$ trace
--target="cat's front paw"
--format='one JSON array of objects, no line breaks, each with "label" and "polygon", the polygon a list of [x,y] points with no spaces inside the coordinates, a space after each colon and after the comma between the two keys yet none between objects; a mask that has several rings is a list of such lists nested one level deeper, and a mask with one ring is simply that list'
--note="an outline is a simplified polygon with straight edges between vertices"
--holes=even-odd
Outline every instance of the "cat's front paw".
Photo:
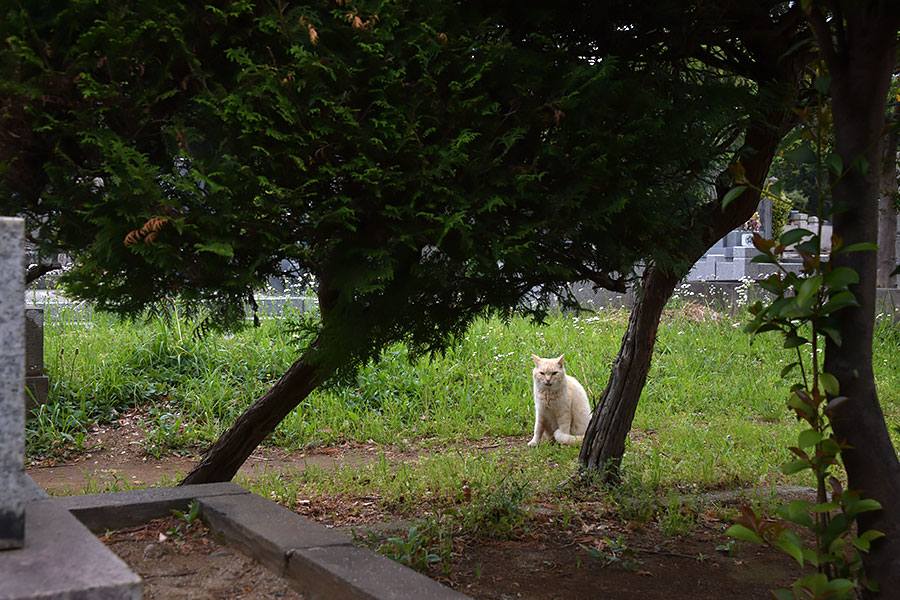
[{"label": "cat's front paw", "polygon": [[533,438],[533,439],[529,441],[527,445],[530,447],[534,447],[538,445],[539,444],[539,440],[537,438]]}]

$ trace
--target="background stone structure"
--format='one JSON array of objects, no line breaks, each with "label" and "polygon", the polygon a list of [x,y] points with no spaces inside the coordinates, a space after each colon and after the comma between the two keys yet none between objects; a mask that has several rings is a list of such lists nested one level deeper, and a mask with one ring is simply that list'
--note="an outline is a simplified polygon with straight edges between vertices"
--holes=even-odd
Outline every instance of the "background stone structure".
[{"label": "background stone structure", "polygon": [[25,529],[24,502],[24,434],[25,430],[24,397],[25,354],[24,341],[24,221],[18,218],[0,217],[0,342],[0,431],[0,550],[20,548],[24,545]]}]

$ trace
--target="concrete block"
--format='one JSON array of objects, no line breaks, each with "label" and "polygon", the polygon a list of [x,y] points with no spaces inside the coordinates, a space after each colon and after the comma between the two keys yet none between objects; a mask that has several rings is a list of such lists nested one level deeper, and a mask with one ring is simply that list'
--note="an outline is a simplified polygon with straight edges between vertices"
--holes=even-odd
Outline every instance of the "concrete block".
[{"label": "concrete block", "polygon": [[711,263],[704,259],[702,259],[694,264],[690,272],[687,277],[687,280],[692,281],[703,281],[714,278],[715,273]]},{"label": "concrete block", "polygon": [[24,340],[24,221],[19,218],[0,217],[0,339],[2,343],[0,347],[0,550],[20,548],[24,545],[25,529],[25,515],[23,498],[25,493],[24,456],[25,423],[24,406],[25,353]]},{"label": "concrete block", "polygon": [[139,600],[142,596],[142,581],[114,554],[108,549],[70,513],[50,499],[33,501],[27,504],[25,544],[23,548],[0,553],[0,600],[26,599],[59,600]]},{"label": "concrete block", "polygon": [[249,496],[205,498],[200,499],[202,517],[213,533],[247,554],[254,557],[274,571],[282,575],[286,573],[288,556],[297,548],[351,545],[351,540],[346,536],[328,529],[260,496],[254,494]]},{"label": "concrete block", "polygon": [[725,237],[725,244],[725,248],[737,246],[742,246],[742,237],[745,232],[736,230],[728,233]]},{"label": "concrete block", "polygon": [[762,253],[753,246],[741,246],[733,248],[732,256],[736,259],[750,259]]},{"label": "concrete block", "polygon": [[716,280],[728,280],[735,281],[739,279],[735,274],[735,266],[733,262],[729,261],[730,262],[721,262],[716,264]]},{"label": "concrete block", "polygon": [[183,510],[195,499],[208,496],[250,495],[249,491],[236,484],[228,482],[126,491],[122,492],[63,497],[56,500],[61,507],[69,511],[88,528],[96,533],[140,525],[154,519],[170,515],[172,509]]},{"label": "concrete block", "polygon": [[288,576],[297,583],[297,589],[310,599],[328,599],[332,598],[378,600],[422,599],[437,600],[462,600],[467,596],[384,557],[367,550],[349,545],[298,549],[290,555],[288,563]]}]

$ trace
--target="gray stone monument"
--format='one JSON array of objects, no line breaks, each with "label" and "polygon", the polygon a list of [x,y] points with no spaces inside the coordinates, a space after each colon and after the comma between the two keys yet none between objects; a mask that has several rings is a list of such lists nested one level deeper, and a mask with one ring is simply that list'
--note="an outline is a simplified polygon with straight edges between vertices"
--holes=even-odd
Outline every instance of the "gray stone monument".
[{"label": "gray stone monument", "polygon": [[24,504],[24,433],[25,429],[24,408],[25,355],[24,338],[24,221],[19,218],[0,217],[0,341],[0,448],[0,550],[20,548],[24,545],[25,529]]},{"label": "gray stone monument", "polygon": [[26,411],[37,405],[47,404],[49,389],[49,378],[44,374],[43,343],[44,310],[36,306],[25,306],[25,401]]},{"label": "gray stone monument", "polygon": [[773,236],[773,209],[772,198],[764,197],[759,201],[758,211],[761,228],[760,233],[764,238],[771,239]]},{"label": "gray stone monument", "polygon": [[[67,510],[53,502],[26,474],[24,468],[25,433],[26,324],[24,298],[24,222],[20,218],[0,217],[0,600],[140,600],[142,593],[141,579],[134,573]],[[32,367],[42,366],[42,359],[34,355],[28,361]],[[39,325],[40,313],[31,312],[32,325]],[[37,347],[31,347],[31,353],[42,352],[42,336]]]}]

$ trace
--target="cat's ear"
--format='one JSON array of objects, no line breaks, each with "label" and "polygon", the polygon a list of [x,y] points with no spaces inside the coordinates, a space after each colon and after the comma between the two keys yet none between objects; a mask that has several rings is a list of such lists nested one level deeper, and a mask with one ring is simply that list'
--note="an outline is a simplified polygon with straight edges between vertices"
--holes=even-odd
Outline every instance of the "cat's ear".
[{"label": "cat's ear", "polygon": [[531,356],[534,361],[536,365],[539,365],[541,360],[543,360],[541,358],[534,354],[531,355]]},{"label": "cat's ear", "polygon": [[556,359],[556,361],[559,366],[563,366],[564,359],[564,355],[565,354],[561,355]]}]

